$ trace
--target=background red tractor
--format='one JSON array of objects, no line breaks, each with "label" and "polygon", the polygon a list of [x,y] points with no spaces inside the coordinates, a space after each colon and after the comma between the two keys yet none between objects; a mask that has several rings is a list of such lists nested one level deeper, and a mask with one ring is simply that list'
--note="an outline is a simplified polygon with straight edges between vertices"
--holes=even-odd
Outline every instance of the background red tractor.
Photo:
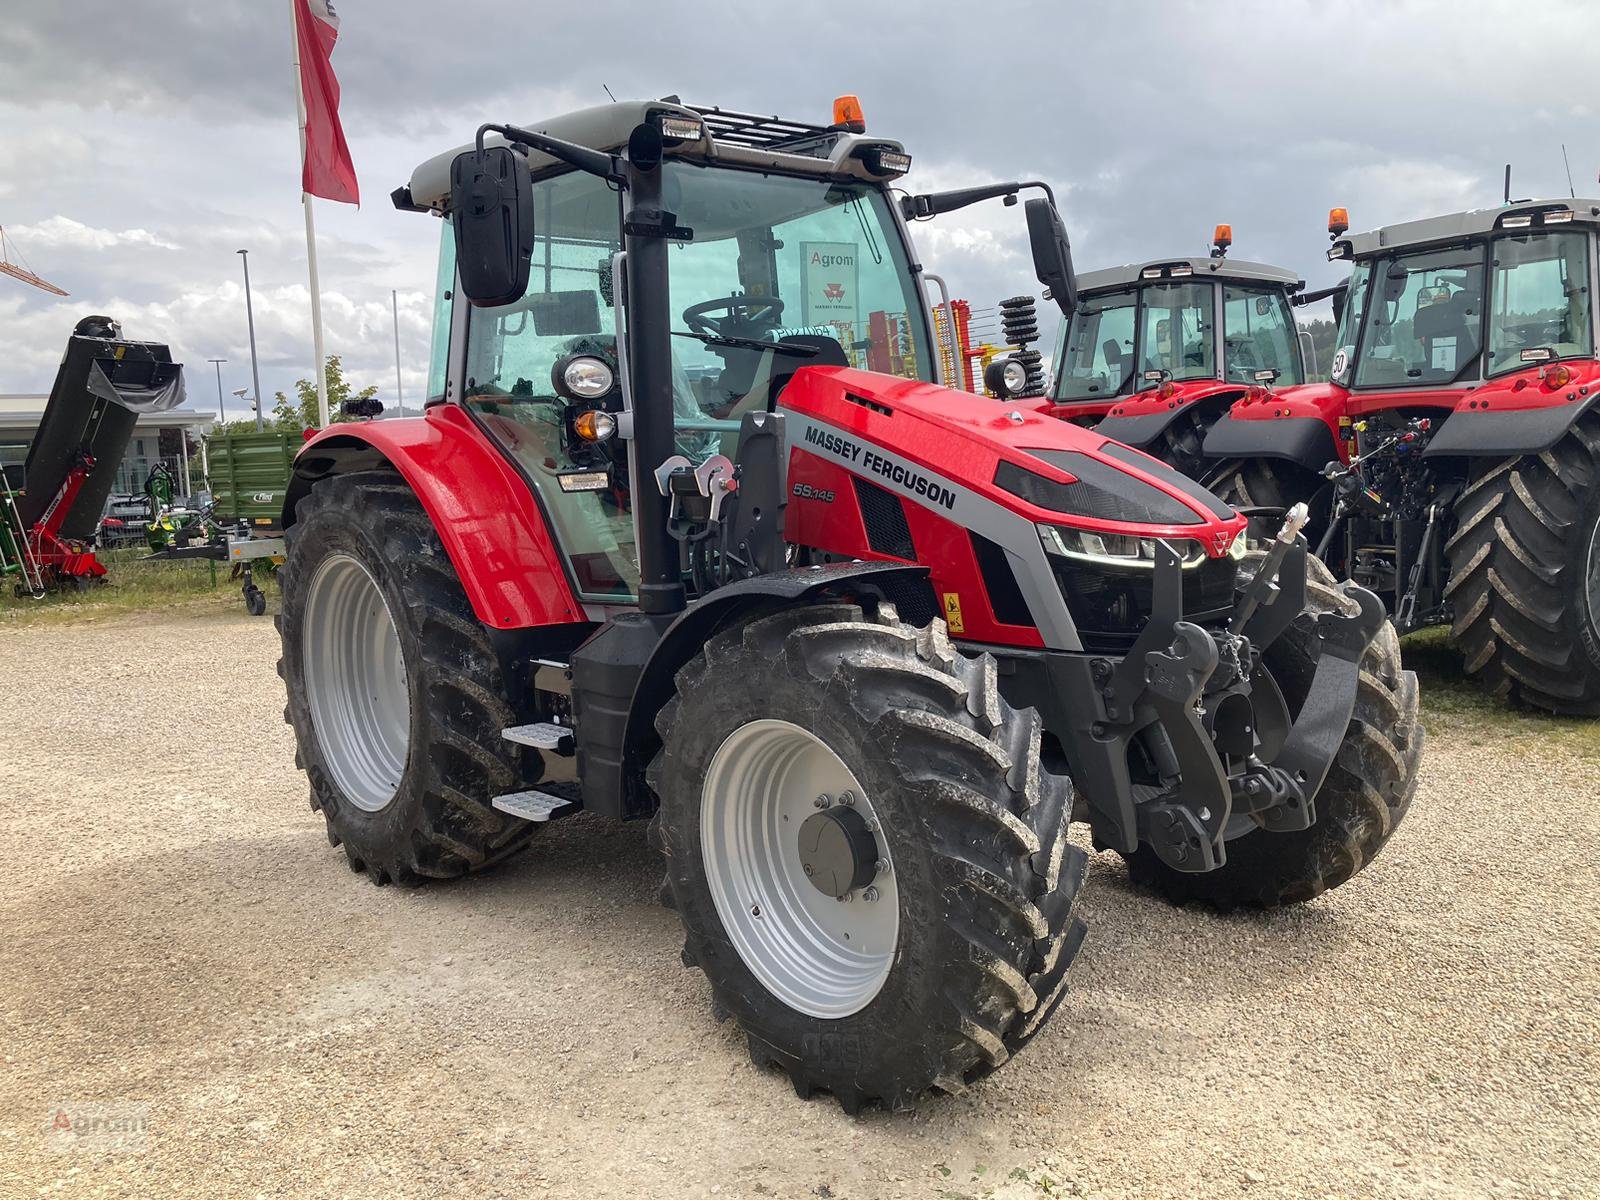
[{"label": "background red tractor", "polygon": [[[475,144],[423,163],[393,196],[399,208],[445,216],[430,400],[424,417],[331,427],[302,448],[286,504],[281,667],[300,760],[331,839],[373,882],[411,884],[463,874],[514,854],[544,822],[582,810],[651,822],[685,934],[684,962],[706,973],[716,1010],[739,1022],[756,1062],[782,1067],[802,1094],[826,1087],[851,1111],[868,1100],[904,1107],[927,1087],[960,1088],[1006,1062],[1056,1009],[1084,929],[1073,910],[1086,859],[1065,837],[1074,817],[1173,898],[1267,905],[1301,901],[1348,879],[1378,852],[1410,804],[1421,745],[1414,688],[1376,598],[1314,574],[1293,515],[1267,552],[1247,553],[1244,517],[1160,462],[1053,417],[935,386],[929,318],[905,221],[1033,186],[1018,183],[898,199],[890,189],[911,163],[899,143],[868,136],[853,101],[826,127],[660,101],[610,104],[526,127],[484,126]],[[1048,190],[1025,205],[1036,271],[1069,317],[1076,297],[1067,238]]]},{"label": "background red tractor", "polygon": [[1284,268],[1227,257],[1233,239],[1230,225],[1217,226],[1211,256],[1157,260],[1088,272],[1079,277],[1080,304],[1063,330],[1054,359],[1054,377],[1050,395],[1053,414],[1149,452],[1185,472],[1198,475],[1204,462],[1201,449],[1206,430],[1232,403],[1268,385],[1293,386],[1308,378],[1303,347],[1310,341],[1298,331],[1292,310],[1305,286],[1297,274]]},{"label": "background red tractor", "polygon": [[1383,596],[1401,632],[1447,623],[1467,670],[1496,694],[1556,712],[1600,715],[1600,415],[1594,408],[1600,377],[1593,302],[1600,201],[1536,200],[1415,221],[1353,236],[1342,208],[1330,214],[1331,260],[1352,263],[1328,383],[1269,390],[1238,403],[1207,434],[1201,478],[1240,506],[1310,505],[1317,550],[1331,568]]}]

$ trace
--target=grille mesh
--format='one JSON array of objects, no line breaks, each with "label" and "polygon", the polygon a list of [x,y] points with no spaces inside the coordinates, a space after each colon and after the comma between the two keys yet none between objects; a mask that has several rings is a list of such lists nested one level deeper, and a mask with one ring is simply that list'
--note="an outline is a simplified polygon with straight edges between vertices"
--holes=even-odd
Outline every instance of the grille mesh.
[{"label": "grille mesh", "polygon": [[916,552],[901,500],[885,490],[857,477],[852,477],[858,503],[862,513],[869,546],[876,552],[907,560],[915,560]]}]

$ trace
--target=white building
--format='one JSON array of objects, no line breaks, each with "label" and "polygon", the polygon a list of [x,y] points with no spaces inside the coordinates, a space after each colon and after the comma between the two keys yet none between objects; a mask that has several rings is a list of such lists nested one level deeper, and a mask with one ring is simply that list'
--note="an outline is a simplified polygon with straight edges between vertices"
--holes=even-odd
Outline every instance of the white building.
[{"label": "white building", "polygon": [[[156,462],[164,461],[180,481],[189,480],[186,458],[190,443],[198,443],[216,420],[214,414],[181,407],[157,414],[140,414],[111,490],[113,495],[141,492],[149,471]],[[24,464],[30,443],[44,415],[49,396],[40,394],[0,394],[0,467],[13,490],[25,487]],[[196,462],[195,487],[201,486]]]}]

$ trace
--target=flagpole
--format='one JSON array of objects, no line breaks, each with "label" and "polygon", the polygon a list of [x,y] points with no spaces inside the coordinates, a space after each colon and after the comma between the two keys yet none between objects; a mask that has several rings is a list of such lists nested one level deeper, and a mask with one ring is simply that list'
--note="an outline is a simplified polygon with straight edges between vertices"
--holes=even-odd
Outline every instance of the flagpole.
[{"label": "flagpole", "polygon": [[[306,232],[315,364],[314,376],[318,400],[319,427],[325,428],[330,424],[329,417],[315,228],[311,195],[301,190]],[[303,176],[307,141],[306,130],[307,120],[299,49],[298,18],[295,0],[290,0],[291,25],[294,47],[294,70],[301,166]]]}]

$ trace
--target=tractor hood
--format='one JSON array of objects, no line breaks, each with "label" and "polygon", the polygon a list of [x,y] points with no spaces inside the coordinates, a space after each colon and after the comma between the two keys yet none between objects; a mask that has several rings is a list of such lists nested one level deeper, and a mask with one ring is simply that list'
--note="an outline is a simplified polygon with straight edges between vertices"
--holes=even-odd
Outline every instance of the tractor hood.
[{"label": "tractor hood", "polygon": [[1094,532],[1199,541],[1210,558],[1226,555],[1247,521],[1202,487],[1148,455],[1047,414],[1032,407],[1037,401],[1000,401],[919,381],[837,367],[807,367],[799,369],[780,397],[780,410],[787,415],[791,452],[810,451],[924,505],[957,516],[958,500],[1000,505],[1038,524],[1063,525]]}]

